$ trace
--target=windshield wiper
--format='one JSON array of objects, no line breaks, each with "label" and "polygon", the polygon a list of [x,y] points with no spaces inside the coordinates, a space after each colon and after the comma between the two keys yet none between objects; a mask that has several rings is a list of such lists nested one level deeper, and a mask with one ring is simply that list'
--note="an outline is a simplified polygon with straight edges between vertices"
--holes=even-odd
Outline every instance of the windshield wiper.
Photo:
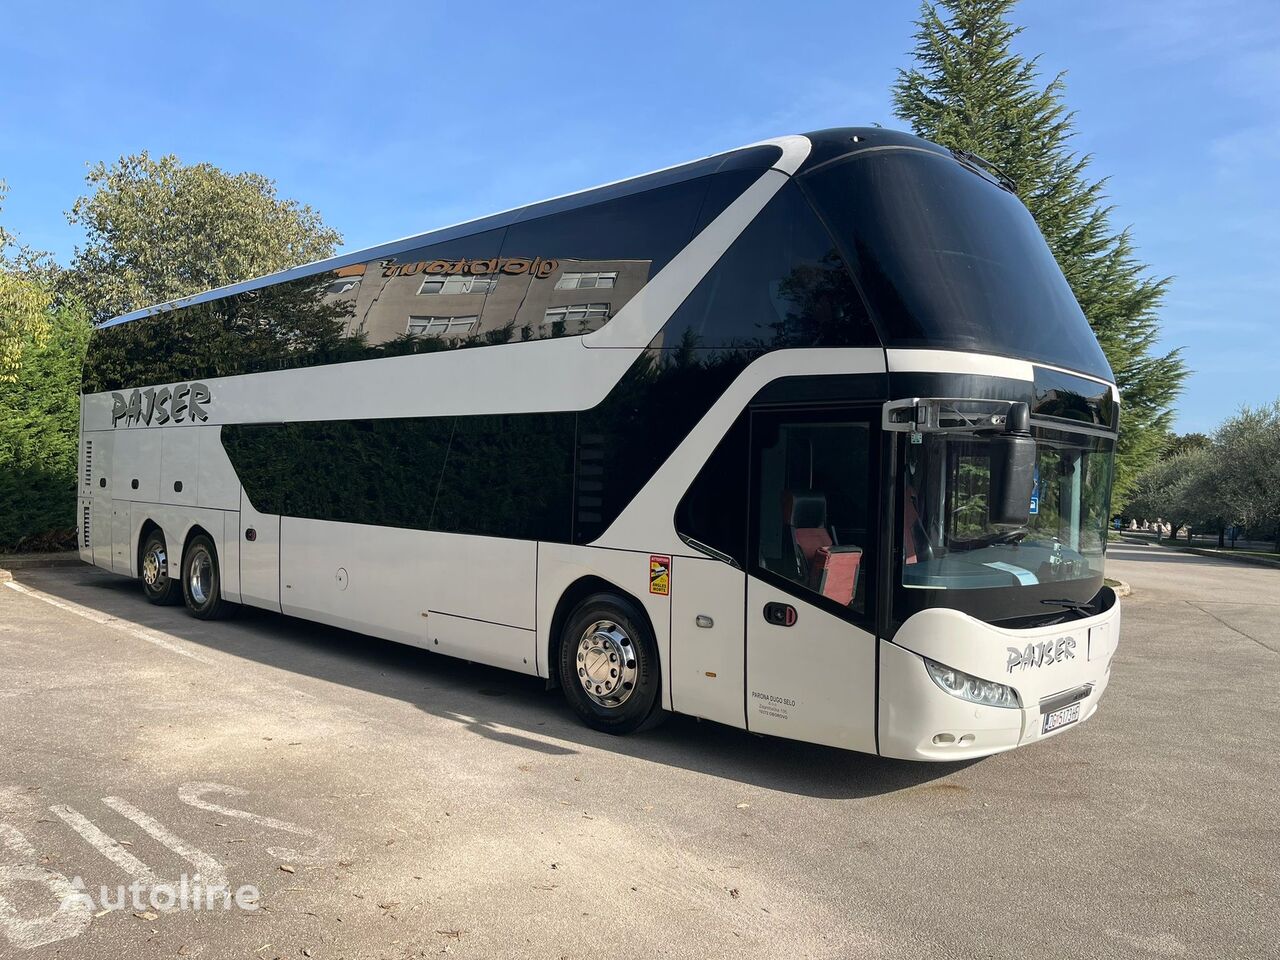
[{"label": "windshield wiper", "polygon": [[1079,612],[1093,612],[1093,607],[1091,603],[1081,603],[1068,599],[1043,599],[1039,602],[1046,605],[1053,605]]}]

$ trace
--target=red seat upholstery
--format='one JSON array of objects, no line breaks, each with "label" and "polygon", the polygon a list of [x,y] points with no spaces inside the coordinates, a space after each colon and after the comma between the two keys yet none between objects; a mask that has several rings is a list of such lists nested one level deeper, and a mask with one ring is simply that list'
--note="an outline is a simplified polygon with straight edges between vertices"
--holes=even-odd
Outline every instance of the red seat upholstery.
[{"label": "red seat upholstery", "polygon": [[783,505],[785,529],[795,557],[795,570],[798,581],[809,585],[812,581],[812,571],[816,569],[816,560],[821,548],[833,546],[834,540],[827,526],[827,504],[824,494],[811,491],[785,491]]},{"label": "red seat upholstery", "polygon": [[833,534],[827,523],[827,503],[824,493],[809,491],[785,491],[783,499],[784,521],[787,540],[790,544],[794,559],[794,579],[808,588],[845,606],[852,604],[856,595],[862,548],[850,545],[837,545]]},{"label": "red seat upholstery", "polygon": [[845,606],[852,604],[857,590],[857,581],[862,555],[861,546],[824,546],[818,551],[811,586],[816,592]]}]

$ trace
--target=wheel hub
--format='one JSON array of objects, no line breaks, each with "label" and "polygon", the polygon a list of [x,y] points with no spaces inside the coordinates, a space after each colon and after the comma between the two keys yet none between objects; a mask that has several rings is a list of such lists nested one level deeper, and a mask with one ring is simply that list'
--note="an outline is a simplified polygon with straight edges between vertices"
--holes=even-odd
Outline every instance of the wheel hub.
[{"label": "wheel hub", "polygon": [[142,577],[145,584],[149,587],[154,587],[162,585],[167,576],[167,558],[164,550],[158,546],[154,546],[145,553],[142,563]]},{"label": "wheel hub", "polygon": [[208,555],[202,552],[194,557],[191,564],[189,578],[189,586],[191,598],[198,606],[202,606],[207,600],[212,588],[212,562]]},{"label": "wheel hub", "polygon": [[630,637],[616,622],[602,620],[594,623],[585,630],[579,642],[576,659],[578,677],[583,689],[594,702],[603,707],[617,707],[625,703],[635,689],[638,673],[635,648]]}]

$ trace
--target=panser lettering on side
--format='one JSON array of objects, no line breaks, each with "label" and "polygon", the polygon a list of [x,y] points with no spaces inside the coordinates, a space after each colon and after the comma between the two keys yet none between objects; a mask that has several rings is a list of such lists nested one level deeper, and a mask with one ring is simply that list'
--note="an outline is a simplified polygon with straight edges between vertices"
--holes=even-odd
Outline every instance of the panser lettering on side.
[{"label": "panser lettering on side", "polygon": [[171,420],[177,423],[209,420],[205,407],[212,401],[211,392],[204,383],[194,382],[177,384],[173,387],[134,389],[127,399],[120,393],[111,393],[112,405],[111,424],[114,429],[122,419],[127,427],[139,424],[150,425],[153,421],[161,426]]}]

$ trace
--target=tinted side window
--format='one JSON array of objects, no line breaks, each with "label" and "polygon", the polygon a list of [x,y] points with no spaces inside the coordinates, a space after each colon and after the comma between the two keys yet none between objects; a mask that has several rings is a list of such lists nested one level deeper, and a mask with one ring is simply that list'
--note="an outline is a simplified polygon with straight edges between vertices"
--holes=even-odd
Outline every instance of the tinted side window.
[{"label": "tinted side window", "polygon": [[573,413],[535,414],[459,417],[456,421],[430,524],[431,530],[522,539],[565,542],[569,540],[573,483],[573,448],[575,417]]},{"label": "tinted side window", "polygon": [[787,347],[879,345],[861,301],[830,237],[795,184],[788,182],[766,206],[666,324],[661,344],[665,347],[777,349]]},{"label": "tinted side window", "polygon": [[84,368],[83,389],[88,393],[263,371],[588,333],[604,324],[683,248],[698,225],[716,216],[761,171],[735,170],[722,175],[696,178],[385,257],[104,328],[94,332]]},{"label": "tinted side window", "polygon": [[660,467],[753,357],[742,351],[678,351],[650,348],[643,353],[600,405],[579,415],[574,541],[587,544],[600,536]]},{"label": "tinted side window", "polygon": [[[348,269],[352,273],[329,284],[330,296],[341,304],[347,319],[346,334],[385,352],[412,352],[468,345],[480,345],[486,342],[478,322],[487,295],[493,292],[501,275],[496,262],[505,230],[497,229],[424,247]],[[354,280],[356,285],[344,290]]]},{"label": "tinted side window", "polygon": [[524,539],[569,540],[572,481],[574,413],[472,417],[412,418],[223,426],[222,443],[251,502],[258,511],[303,518]]},{"label": "tinted side window", "polygon": [[[95,330],[85,362],[83,384],[86,393],[174,382],[438,350],[494,342],[477,325],[491,278],[475,273],[493,264],[503,236],[501,229],[412,250],[399,255],[305,277]],[[470,315],[471,325],[454,322]]]},{"label": "tinted side window", "polygon": [[482,328],[505,342],[582,335],[603,326],[688,243],[707,191],[708,176],[513,224],[508,228],[500,256],[505,263],[528,263],[532,267],[509,279],[504,277],[485,305]]},{"label": "tinted side window", "polygon": [[348,310],[325,296],[328,273],[203,303],[96,330],[92,335],[84,369],[84,389],[86,393],[245,373],[257,370],[358,358],[362,344],[347,337]]},{"label": "tinted side window", "polygon": [[452,431],[452,417],[377,420],[325,421],[282,424],[231,425],[222,427],[222,442],[252,505],[260,512],[298,517],[429,530],[432,509]]},{"label": "tinted side window", "polygon": [[708,187],[693,231],[694,236],[707,226],[735,200],[763,175],[764,169],[748,168],[721,171],[708,179]]},{"label": "tinted side window", "polygon": [[748,519],[748,460],[749,414],[744,412],[735,422],[708,459],[677,507],[676,526],[678,532],[727,556],[741,567],[746,566]]}]

